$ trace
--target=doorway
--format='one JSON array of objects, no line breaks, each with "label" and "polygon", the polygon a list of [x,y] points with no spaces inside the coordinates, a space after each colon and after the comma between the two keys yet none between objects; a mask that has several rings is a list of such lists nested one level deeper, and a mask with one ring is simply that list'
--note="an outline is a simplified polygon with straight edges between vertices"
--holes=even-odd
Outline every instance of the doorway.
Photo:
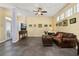
[{"label": "doorway", "polygon": [[11,24],[11,18],[9,17],[5,17],[5,32],[6,40],[4,41],[11,40],[12,39],[11,34],[11,29],[12,31],[11,27],[12,29]]}]

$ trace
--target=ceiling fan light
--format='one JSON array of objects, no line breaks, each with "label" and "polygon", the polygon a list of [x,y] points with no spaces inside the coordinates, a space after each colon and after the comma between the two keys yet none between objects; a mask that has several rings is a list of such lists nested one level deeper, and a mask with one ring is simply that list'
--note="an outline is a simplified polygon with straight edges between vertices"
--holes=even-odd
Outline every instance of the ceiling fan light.
[{"label": "ceiling fan light", "polygon": [[42,12],[38,12],[39,16],[41,13]]}]

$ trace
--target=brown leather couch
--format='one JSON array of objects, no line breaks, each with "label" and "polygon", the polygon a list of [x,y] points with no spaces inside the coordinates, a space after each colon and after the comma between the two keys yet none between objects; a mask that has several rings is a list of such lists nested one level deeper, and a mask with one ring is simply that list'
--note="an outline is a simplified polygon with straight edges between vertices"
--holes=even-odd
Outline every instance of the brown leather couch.
[{"label": "brown leather couch", "polygon": [[59,47],[66,48],[72,48],[76,46],[76,42],[77,40],[76,35],[75,35],[72,33],[59,32],[57,32],[54,37],[53,37],[56,42],[56,43]]}]

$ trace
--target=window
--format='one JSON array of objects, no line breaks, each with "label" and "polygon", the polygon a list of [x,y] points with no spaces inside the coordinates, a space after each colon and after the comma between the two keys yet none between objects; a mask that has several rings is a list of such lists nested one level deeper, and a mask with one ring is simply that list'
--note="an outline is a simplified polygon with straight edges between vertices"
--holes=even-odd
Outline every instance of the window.
[{"label": "window", "polygon": [[62,15],[61,13],[60,20],[63,20],[64,16],[64,12]]},{"label": "window", "polygon": [[73,8],[70,8],[70,16],[73,15]]},{"label": "window", "polygon": [[77,12],[79,12],[79,4],[77,4]]},{"label": "window", "polygon": [[73,13],[73,8],[71,8],[67,10],[65,14],[66,17],[71,16]]},{"label": "window", "polygon": [[78,12],[79,12],[79,4],[75,5],[66,10],[66,11],[57,17],[57,21],[64,20],[65,17],[68,17]]},{"label": "window", "polygon": [[75,4],[73,7],[73,12],[74,14],[77,13],[77,6]]},{"label": "window", "polygon": [[69,14],[66,16],[70,16],[71,9],[68,9],[67,13]]},{"label": "window", "polygon": [[68,9],[65,13],[65,17],[68,17]]},{"label": "window", "polygon": [[57,21],[61,20],[60,19],[59,15],[57,18]]}]

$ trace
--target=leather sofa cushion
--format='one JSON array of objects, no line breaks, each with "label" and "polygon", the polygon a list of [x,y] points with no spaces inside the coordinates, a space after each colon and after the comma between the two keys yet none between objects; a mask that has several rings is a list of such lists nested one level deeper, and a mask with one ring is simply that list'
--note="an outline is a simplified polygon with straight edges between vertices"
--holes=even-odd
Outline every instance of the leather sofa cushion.
[{"label": "leather sofa cushion", "polygon": [[76,38],[76,35],[75,35],[71,33],[63,33],[63,37],[72,38]]}]

